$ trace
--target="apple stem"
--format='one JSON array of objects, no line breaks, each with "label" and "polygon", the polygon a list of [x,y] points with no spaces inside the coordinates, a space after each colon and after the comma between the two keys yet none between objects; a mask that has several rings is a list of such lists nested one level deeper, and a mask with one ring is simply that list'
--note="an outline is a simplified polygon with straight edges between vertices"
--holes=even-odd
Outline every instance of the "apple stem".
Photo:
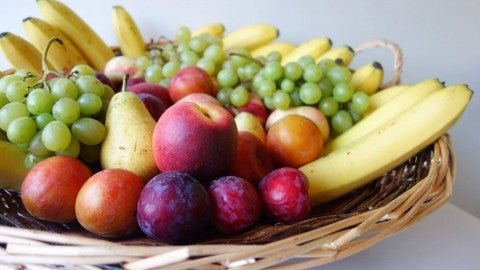
[{"label": "apple stem", "polygon": [[124,74],[122,81],[121,93],[122,92],[127,92],[127,84],[129,76],[129,74]]},{"label": "apple stem", "polygon": [[43,84],[44,88],[45,88],[49,91],[51,90],[50,89],[48,85],[47,80],[48,75],[52,73],[58,75],[56,76],[62,77],[63,75],[59,73],[53,71],[49,69],[47,60],[47,56],[51,46],[54,42],[57,42],[63,46],[64,44],[62,40],[57,37],[53,37],[48,41],[47,45],[44,50],[42,56],[42,77],[41,81]]}]

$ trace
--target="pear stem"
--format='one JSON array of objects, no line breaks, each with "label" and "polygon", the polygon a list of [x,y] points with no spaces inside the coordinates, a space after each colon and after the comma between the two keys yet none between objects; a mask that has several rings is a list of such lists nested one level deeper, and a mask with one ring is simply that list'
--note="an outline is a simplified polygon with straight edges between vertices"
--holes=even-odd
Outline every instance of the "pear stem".
[{"label": "pear stem", "polygon": [[56,76],[62,77],[63,75],[59,73],[53,71],[49,69],[47,61],[47,57],[49,50],[51,46],[54,42],[57,42],[63,46],[64,44],[62,40],[57,37],[53,37],[48,41],[47,45],[44,50],[42,57],[42,77],[41,81],[42,81],[45,88],[49,91],[50,91],[49,87],[47,83],[47,79],[48,75],[52,73],[58,75]]},{"label": "pear stem", "polygon": [[127,84],[129,76],[129,74],[124,74],[122,81],[122,85],[121,92],[127,92]]}]

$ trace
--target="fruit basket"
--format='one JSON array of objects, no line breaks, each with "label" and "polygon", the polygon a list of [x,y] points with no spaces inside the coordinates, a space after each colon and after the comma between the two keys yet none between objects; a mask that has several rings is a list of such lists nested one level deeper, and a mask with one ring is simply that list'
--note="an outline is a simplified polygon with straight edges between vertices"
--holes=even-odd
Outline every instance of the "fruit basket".
[{"label": "fruit basket", "polygon": [[[140,269],[160,268],[167,269],[260,269],[272,267],[276,269],[302,269],[329,263],[357,253],[388,237],[408,228],[447,202],[451,194],[456,172],[455,156],[449,137],[446,133],[429,146],[414,155],[407,161],[369,184],[333,201],[314,208],[308,219],[289,225],[277,224],[265,219],[243,233],[233,236],[225,236],[208,228],[196,244],[180,246],[167,245],[147,238],[140,233],[115,241],[105,239],[86,232],[78,223],[60,224],[41,221],[30,216],[23,206],[19,194],[5,189],[0,190],[0,264],[21,265],[33,269],[55,268],[64,265],[74,265],[81,269],[113,269],[117,268]],[[385,47],[392,51],[395,59],[393,77],[385,86],[399,84],[402,65],[402,52],[393,42],[377,40],[356,47],[357,52],[376,47]]]}]

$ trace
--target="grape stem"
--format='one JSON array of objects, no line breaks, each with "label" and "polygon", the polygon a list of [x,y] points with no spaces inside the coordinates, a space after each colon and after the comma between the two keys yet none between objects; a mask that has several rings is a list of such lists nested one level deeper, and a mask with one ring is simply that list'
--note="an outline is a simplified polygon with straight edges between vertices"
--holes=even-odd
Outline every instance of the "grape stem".
[{"label": "grape stem", "polygon": [[234,52],[227,54],[230,56],[237,56],[245,58],[249,60],[262,66],[262,67],[265,66],[265,65],[266,64],[261,61],[257,59],[250,56],[244,55],[240,53],[235,53]]},{"label": "grape stem", "polygon": [[50,91],[50,89],[48,85],[47,80],[48,75],[53,73],[54,74],[60,77],[63,77],[63,75],[59,73],[53,71],[49,69],[48,65],[47,58],[48,53],[51,46],[54,42],[57,42],[63,46],[64,44],[62,40],[57,37],[53,37],[48,41],[47,46],[46,46],[42,55],[42,76],[41,83],[42,81],[44,87],[49,91]]}]

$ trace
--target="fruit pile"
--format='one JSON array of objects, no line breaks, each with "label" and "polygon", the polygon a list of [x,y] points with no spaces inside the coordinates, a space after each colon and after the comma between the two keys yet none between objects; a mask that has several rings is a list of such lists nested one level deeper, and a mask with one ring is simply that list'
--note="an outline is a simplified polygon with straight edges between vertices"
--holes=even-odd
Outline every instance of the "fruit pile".
[{"label": "fruit pile", "polygon": [[274,222],[291,224],[308,218],[312,207],[337,198],[375,179],[408,159],[444,134],[466,108],[472,92],[464,85],[446,86],[434,78],[413,85],[394,86],[376,93],[383,81],[383,68],[377,61],[352,71],[348,67],[355,53],[349,46],[333,47],[329,38],[312,39],[299,46],[286,42],[275,42],[279,32],[273,26],[261,24],[247,26],[225,35],[222,24],[211,24],[192,32],[187,26],[179,29],[174,40],[164,38],[146,45],[140,31],[127,11],[119,6],[113,7],[112,20],[122,55],[116,56],[84,21],[65,5],[55,0],[37,0],[43,19],[27,18],[24,23],[29,42],[8,32],[0,35],[0,48],[17,71],[0,79],[0,148],[11,157],[0,163],[0,182],[3,188],[14,182],[21,185],[22,201],[29,213],[36,218],[56,222],[78,221],[86,230],[105,237],[125,237],[139,227],[146,235],[166,243],[187,243],[195,241],[209,223],[224,235],[238,233],[254,225],[262,215]]}]

